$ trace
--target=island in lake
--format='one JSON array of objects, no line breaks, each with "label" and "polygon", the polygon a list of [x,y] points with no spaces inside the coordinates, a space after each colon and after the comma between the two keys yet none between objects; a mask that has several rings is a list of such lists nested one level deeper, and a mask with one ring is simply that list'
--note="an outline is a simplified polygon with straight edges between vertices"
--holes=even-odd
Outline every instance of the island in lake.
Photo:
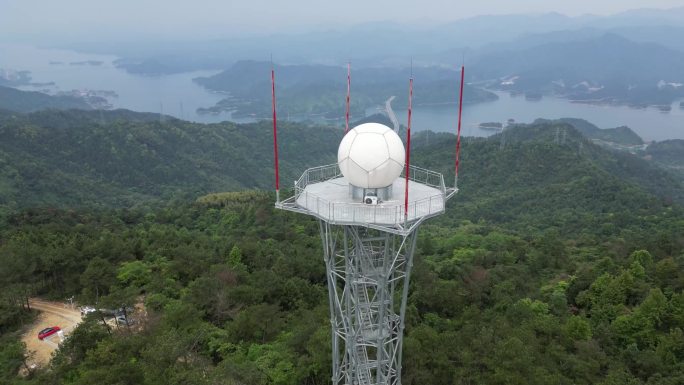
[{"label": "island in lake", "polygon": [[113,104],[109,100],[109,98],[117,98],[118,94],[114,91],[108,90],[95,90],[83,89],[79,90],[61,91],[56,93],[55,96],[70,97],[82,100],[94,109],[109,109],[113,108]]},{"label": "island in lake", "polygon": [[485,130],[492,130],[499,131],[503,130],[503,124],[499,122],[485,122],[479,124],[479,128]]},{"label": "island in lake", "polygon": [[21,86],[30,84],[31,80],[31,71],[21,70],[6,69],[0,68],[0,86],[11,86],[9,87]]},{"label": "island in lake", "polygon": [[82,61],[70,62],[69,64],[73,66],[80,66],[84,65],[95,66],[100,66],[104,63],[103,61],[93,60],[85,60],[87,61]]}]

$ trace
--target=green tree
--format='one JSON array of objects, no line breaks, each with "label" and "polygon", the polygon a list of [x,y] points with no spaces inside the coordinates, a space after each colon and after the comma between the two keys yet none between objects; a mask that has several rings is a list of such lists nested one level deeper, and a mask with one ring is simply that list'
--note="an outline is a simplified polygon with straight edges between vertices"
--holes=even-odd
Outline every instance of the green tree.
[{"label": "green tree", "polygon": [[85,270],[80,277],[80,282],[83,287],[82,295],[85,301],[95,304],[99,304],[100,296],[106,295],[109,288],[115,281],[116,279],[114,266],[108,261],[98,257],[91,259]]}]

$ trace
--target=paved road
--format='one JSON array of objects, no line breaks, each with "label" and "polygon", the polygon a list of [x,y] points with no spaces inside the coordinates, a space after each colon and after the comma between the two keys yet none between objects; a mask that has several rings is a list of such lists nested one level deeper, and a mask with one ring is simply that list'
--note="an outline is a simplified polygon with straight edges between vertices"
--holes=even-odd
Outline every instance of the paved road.
[{"label": "paved road", "polygon": [[391,96],[385,103],[385,108],[388,115],[388,116],[392,122],[393,126],[395,132],[398,132],[400,127],[399,123],[393,110],[392,111],[391,103],[395,98],[395,96]]}]

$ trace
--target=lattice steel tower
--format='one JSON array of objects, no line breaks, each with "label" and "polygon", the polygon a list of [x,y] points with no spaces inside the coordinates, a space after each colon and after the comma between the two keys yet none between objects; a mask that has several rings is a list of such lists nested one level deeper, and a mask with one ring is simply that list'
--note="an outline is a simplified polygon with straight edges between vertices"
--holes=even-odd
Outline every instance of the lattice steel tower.
[{"label": "lattice steel tower", "polygon": [[426,219],[444,213],[446,201],[457,192],[457,188],[446,188],[442,174],[412,166],[406,167],[404,145],[396,133],[388,127],[373,122],[355,127],[344,136],[338,151],[338,163],[309,169],[295,182],[293,196],[276,203],[277,208],[315,216],[319,222],[327,273],[332,331],[332,383],[336,385],[352,385],[401,384],[402,344],[407,297],[418,228]]}]

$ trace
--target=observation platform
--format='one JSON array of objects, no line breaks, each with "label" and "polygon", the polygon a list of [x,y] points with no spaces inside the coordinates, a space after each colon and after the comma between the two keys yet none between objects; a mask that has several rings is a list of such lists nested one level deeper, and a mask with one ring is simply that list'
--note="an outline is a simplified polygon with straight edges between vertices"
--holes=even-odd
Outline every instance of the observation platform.
[{"label": "observation platform", "polygon": [[408,209],[405,216],[405,178],[404,173],[392,183],[392,199],[381,201],[377,205],[364,203],[359,199],[352,198],[349,182],[342,176],[337,164],[333,164],[309,169],[295,182],[294,195],[276,204],[278,208],[311,215],[332,224],[365,226],[399,234],[408,234],[414,226],[426,219],[444,213],[447,200],[456,193],[456,189],[446,188],[441,174],[413,166],[409,167],[409,196]]}]

